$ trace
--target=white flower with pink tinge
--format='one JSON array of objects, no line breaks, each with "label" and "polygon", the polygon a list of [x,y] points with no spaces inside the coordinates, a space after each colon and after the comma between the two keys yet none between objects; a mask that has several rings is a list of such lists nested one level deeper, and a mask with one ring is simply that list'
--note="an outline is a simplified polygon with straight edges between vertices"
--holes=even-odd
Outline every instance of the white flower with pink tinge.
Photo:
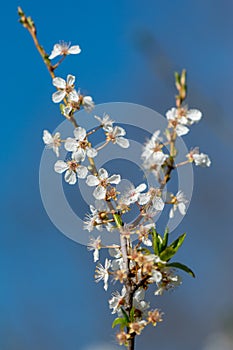
[{"label": "white flower with pink tinge", "polygon": [[81,127],[76,127],[73,132],[75,137],[76,138],[70,138],[70,137],[66,139],[64,146],[66,150],[73,153],[72,155],[74,159],[80,162],[85,160],[86,155],[91,158],[94,158],[97,154],[97,153],[96,149],[92,148],[86,137],[87,134],[85,129]]},{"label": "white flower with pink tinge", "polygon": [[89,113],[94,109],[95,104],[91,96],[83,96],[82,100],[82,104],[85,110]]},{"label": "white flower with pink tinge", "polygon": [[52,148],[57,157],[59,156],[59,148],[61,145],[61,141],[60,134],[61,133],[57,132],[53,135],[46,130],[44,130],[43,135],[43,140],[46,145],[47,148]]},{"label": "white flower with pink tinge", "polygon": [[81,50],[79,46],[80,45],[76,45],[70,46],[70,43],[62,42],[58,43],[53,46],[53,49],[49,57],[47,57],[51,60],[58,56],[60,56],[72,54],[78,54],[82,51]]},{"label": "white flower with pink tinge", "polygon": [[158,130],[154,132],[151,138],[151,139],[148,140],[143,148],[143,151],[141,156],[144,160],[145,162],[150,159],[152,163],[158,165],[162,165],[164,162],[168,157],[168,155],[164,154],[162,150],[163,144],[162,146],[163,139],[159,136],[160,132],[159,130]]},{"label": "white flower with pink tinge", "polygon": [[203,153],[200,153],[198,147],[197,147],[192,150],[191,150],[187,156],[187,157],[191,162],[193,161],[196,166],[207,167],[209,167],[211,165],[211,161],[208,155]]},{"label": "white flower with pink tinge", "polygon": [[112,120],[108,114],[105,114],[104,113],[103,118],[98,117],[100,116],[95,115],[94,117],[99,121],[101,126],[102,126],[103,130],[108,132],[113,130],[113,125],[114,121]]},{"label": "white flower with pink tinge", "polygon": [[200,121],[202,117],[202,113],[198,110],[197,109],[193,109],[187,110],[187,108],[183,108],[180,112],[177,108],[173,108],[169,110],[168,110],[166,114],[166,116],[171,125],[173,125],[176,132],[178,136],[182,136],[187,134],[189,131],[189,127],[188,129],[187,125],[189,126]]},{"label": "white flower with pink tinge", "polygon": [[73,91],[74,87],[75,80],[75,76],[69,74],[67,77],[66,82],[63,78],[57,77],[53,78],[52,84],[59,90],[52,94],[52,99],[54,103],[58,103],[60,102],[68,95]]},{"label": "white flower with pink tinge", "polygon": [[109,273],[108,271],[111,266],[111,260],[108,260],[106,257],[105,261],[105,265],[104,266],[100,263],[97,264],[95,272],[96,272],[95,277],[95,279],[97,283],[101,281],[102,279],[104,282],[104,290],[107,291],[108,287],[108,283]]},{"label": "white flower with pink tinge", "polygon": [[97,176],[92,175],[88,175],[86,182],[88,186],[97,186],[93,193],[93,195],[97,200],[105,199],[107,190],[107,187],[111,184],[119,184],[121,180],[120,174],[119,176],[115,174],[109,177],[108,176],[108,172],[103,168],[101,168],[98,172]]},{"label": "white flower with pink tinge", "polygon": [[170,197],[170,204],[174,204],[173,205],[169,213],[169,217],[172,218],[174,218],[175,211],[178,209],[181,214],[184,215],[186,214],[186,203],[188,203],[188,202],[185,197],[184,193],[182,191],[178,191],[176,195],[175,196],[171,194]]},{"label": "white flower with pink tinge", "polygon": [[100,236],[96,237],[98,238],[90,237],[90,241],[87,246],[90,251],[94,250],[93,255],[94,259],[94,263],[95,262],[99,260],[99,251],[101,248],[101,240]]},{"label": "white flower with pink tinge", "polygon": [[114,314],[124,305],[125,301],[126,289],[124,285],[121,292],[121,294],[117,291],[112,293],[112,297],[109,301],[109,308],[112,309],[112,314]]},{"label": "white flower with pink tinge", "polygon": [[77,180],[77,177],[82,179],[87,177],[88,169],[84,166],[80,165],[76,160],[73,159],[68,161],[59,160],[55,163],[54,168],[54,169],[56,172],[61,174],[61,173],[65,172],[65,181],[70,184],[75,184]]},{"label": "white flower with pink tinge", "polygon": [[132,204],[136,202],[141,199],[140,198],[141,192],[143,192],[147,187],[147,185],[143,183],[141,184],[135,188],[132,184],[130,188],[126,193],[125,193],[121,199],[122,203],[128,206],[128,205]]},{"label": "white flower with pink tinge", "polygon": [[112,142],[113,144],[117,144],[121,147],[124,148],[128,148],[130,144],[129,143],[128,139],[125,138],[126,132],[122,127],[116,126],[114,128],[106,133],[107,139],[107,140]]}]

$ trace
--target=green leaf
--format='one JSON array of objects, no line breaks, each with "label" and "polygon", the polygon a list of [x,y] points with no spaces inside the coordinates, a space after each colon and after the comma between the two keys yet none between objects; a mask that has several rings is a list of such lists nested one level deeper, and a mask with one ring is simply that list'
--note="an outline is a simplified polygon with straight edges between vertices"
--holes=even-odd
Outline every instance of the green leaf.
[{"label": "green leaf", "polygon": [[130,322],[129,317],[123,307],[121,307],[121,310],[123,314],[125,321],[126,319],[127,324]]},{"label": "green leaf", "polygon": [[169,261],[176,253],[182,244],[186,236],[186,233],[185,233],[180,236],[164,250],[161,252],[160,256],[161,260],[165,261]]},{"label": "green leaf", "polygon": [[164,233],[164,235],[162,245],[162,250],[163,250],[167,247],[168,241],[169,231],[168,227],[167,227]]},{"label": "green leaf", "polygon": [[152,235],[152,244],[155,255],[158,255],[159,256],[161,249],[161,245],[163,241],[162,238],[157,232],[155,228],[152,228],[150,231],[150,232]]},{"label": "green leaf", "polygon": [[117,318],[113,321],[112,326],[112,328],[114,328],[118,325],[120,325],[121,329],[122,328],[126,327],[128,323],[126,322],[125,318]]},{"label": "green leaf", "polygon": [[186,233],[185,233],[181,235],[169,246],[172,246],[177,251],[183,243],[184,240],[186,236]]},{"label": "green leaf", "polygon": [[134,321],[134,317],[135,309],[133,306],[132,309],[130,311],[130,322],[133,322]]},{"label": "green leaf", "polygon": [[190,268],[185,265],[178,262],[173,262],[166,265],[167,266],[174,267],[182,270],[186,272],[192,276],[194,278],[195,278],[195,274],[194,273]]}]

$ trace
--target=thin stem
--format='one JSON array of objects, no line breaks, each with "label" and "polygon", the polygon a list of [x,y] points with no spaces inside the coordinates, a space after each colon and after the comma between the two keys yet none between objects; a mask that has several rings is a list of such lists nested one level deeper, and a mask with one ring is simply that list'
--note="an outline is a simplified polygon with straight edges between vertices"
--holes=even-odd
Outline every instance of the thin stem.
[{"label": "thin stem", "polygon": [[54,65],[53,66],[53,70],[57,69],[59,65],[63,62],[67,55],[64,55],[63,53],[63,55],[59,61]]},{"label": "thin stem", "polygon": [[97,127],[87,133],[87,136],[89,136],[97,131],[102,128],[102,125],[101,125]]},{"label": "thin stem", "polygon": [[100,151],[102,149],[106,146],[107,146],[110,141],[111,140],[107,140],[107,141],[96,149],[98,151]]},{"label": "thin stem", "polygon": [[175,168],[185,165],[190,163],[190,161],[188,160],[181,162],[175,165]]}]

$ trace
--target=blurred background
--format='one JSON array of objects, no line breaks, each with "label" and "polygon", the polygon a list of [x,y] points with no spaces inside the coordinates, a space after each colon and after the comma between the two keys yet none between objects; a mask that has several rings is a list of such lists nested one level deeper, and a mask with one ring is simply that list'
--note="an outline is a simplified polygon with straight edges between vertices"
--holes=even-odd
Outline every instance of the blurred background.
[{"label": "blurred background", "polygon": [[179,260],[193,268],[197,276],[195,280],[183,274],[183,285],[178,289],[159,298],[150,295],[151,304],[165,312],[164,321],[155,328],[148,327],[137,341],[137,349],[186,350],[233,350],[232,208],[233,188],[233,120],[232,116],[233,56],[232,36],[233,32],[233,4],[232,0],[148,1],[71,1],[16,1],[12,0],[1,6],[1,96],[1,143],[1,185],[0,300],[0,350],[118,350],[111,325],[113,318],[108,307],[109,292],[105,293],[101,284],[96,285],[93,278],[95,266],[90,253],[86,248],[68,239],[56,229],[50,221],[41,202],[38,179],[39,162],[44,146],[41,139],[43,129],[53,130],[62,120],[57,107],[51,100],[51,94],[54,90],[47,72],[28,34],[17,21],[17,5],[21,6],[27,14],[32,16],[37,26],[40,41],[48,52],[60,39],[81,45],[82,55],[71,57],[64,62],[58,74],[62,76],[70,72],[76,75],[79,86],[98,103],[117,101],[132,102],[149,107],[163,114],[174,105],[173,71],[186,68],[188,72],[188,106],[199,108],[205,117],[184,140],[189,147],[199,145],[202,151],[209,154],[212,160],[211,169],[194,168],[195,180],[193,197],[187,215],[175,233],[188,232],[188,238],[179,253]]}]

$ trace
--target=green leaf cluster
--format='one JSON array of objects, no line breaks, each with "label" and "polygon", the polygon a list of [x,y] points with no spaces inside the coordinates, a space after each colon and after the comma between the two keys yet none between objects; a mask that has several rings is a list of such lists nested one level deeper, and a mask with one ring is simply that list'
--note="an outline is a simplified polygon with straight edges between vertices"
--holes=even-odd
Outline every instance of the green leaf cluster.
[{"label": "green leaf cluster", "polygon": [[[155,255],[156,255],[163,261],[167,263],[177,252],[182,245],[186,236],[186,232],[181,235],[175,240],[170,244],[168,244],[169,232],[167,228],[165,231],[163,237],[157,232],[155,228],[151,228],[150,232],[152,236],[153,248]],[[190,268],[185,265],[178,262],[172,262],[165,265],[180,269],[188,273],[193,277],[195,277],[194,273]]]}]

